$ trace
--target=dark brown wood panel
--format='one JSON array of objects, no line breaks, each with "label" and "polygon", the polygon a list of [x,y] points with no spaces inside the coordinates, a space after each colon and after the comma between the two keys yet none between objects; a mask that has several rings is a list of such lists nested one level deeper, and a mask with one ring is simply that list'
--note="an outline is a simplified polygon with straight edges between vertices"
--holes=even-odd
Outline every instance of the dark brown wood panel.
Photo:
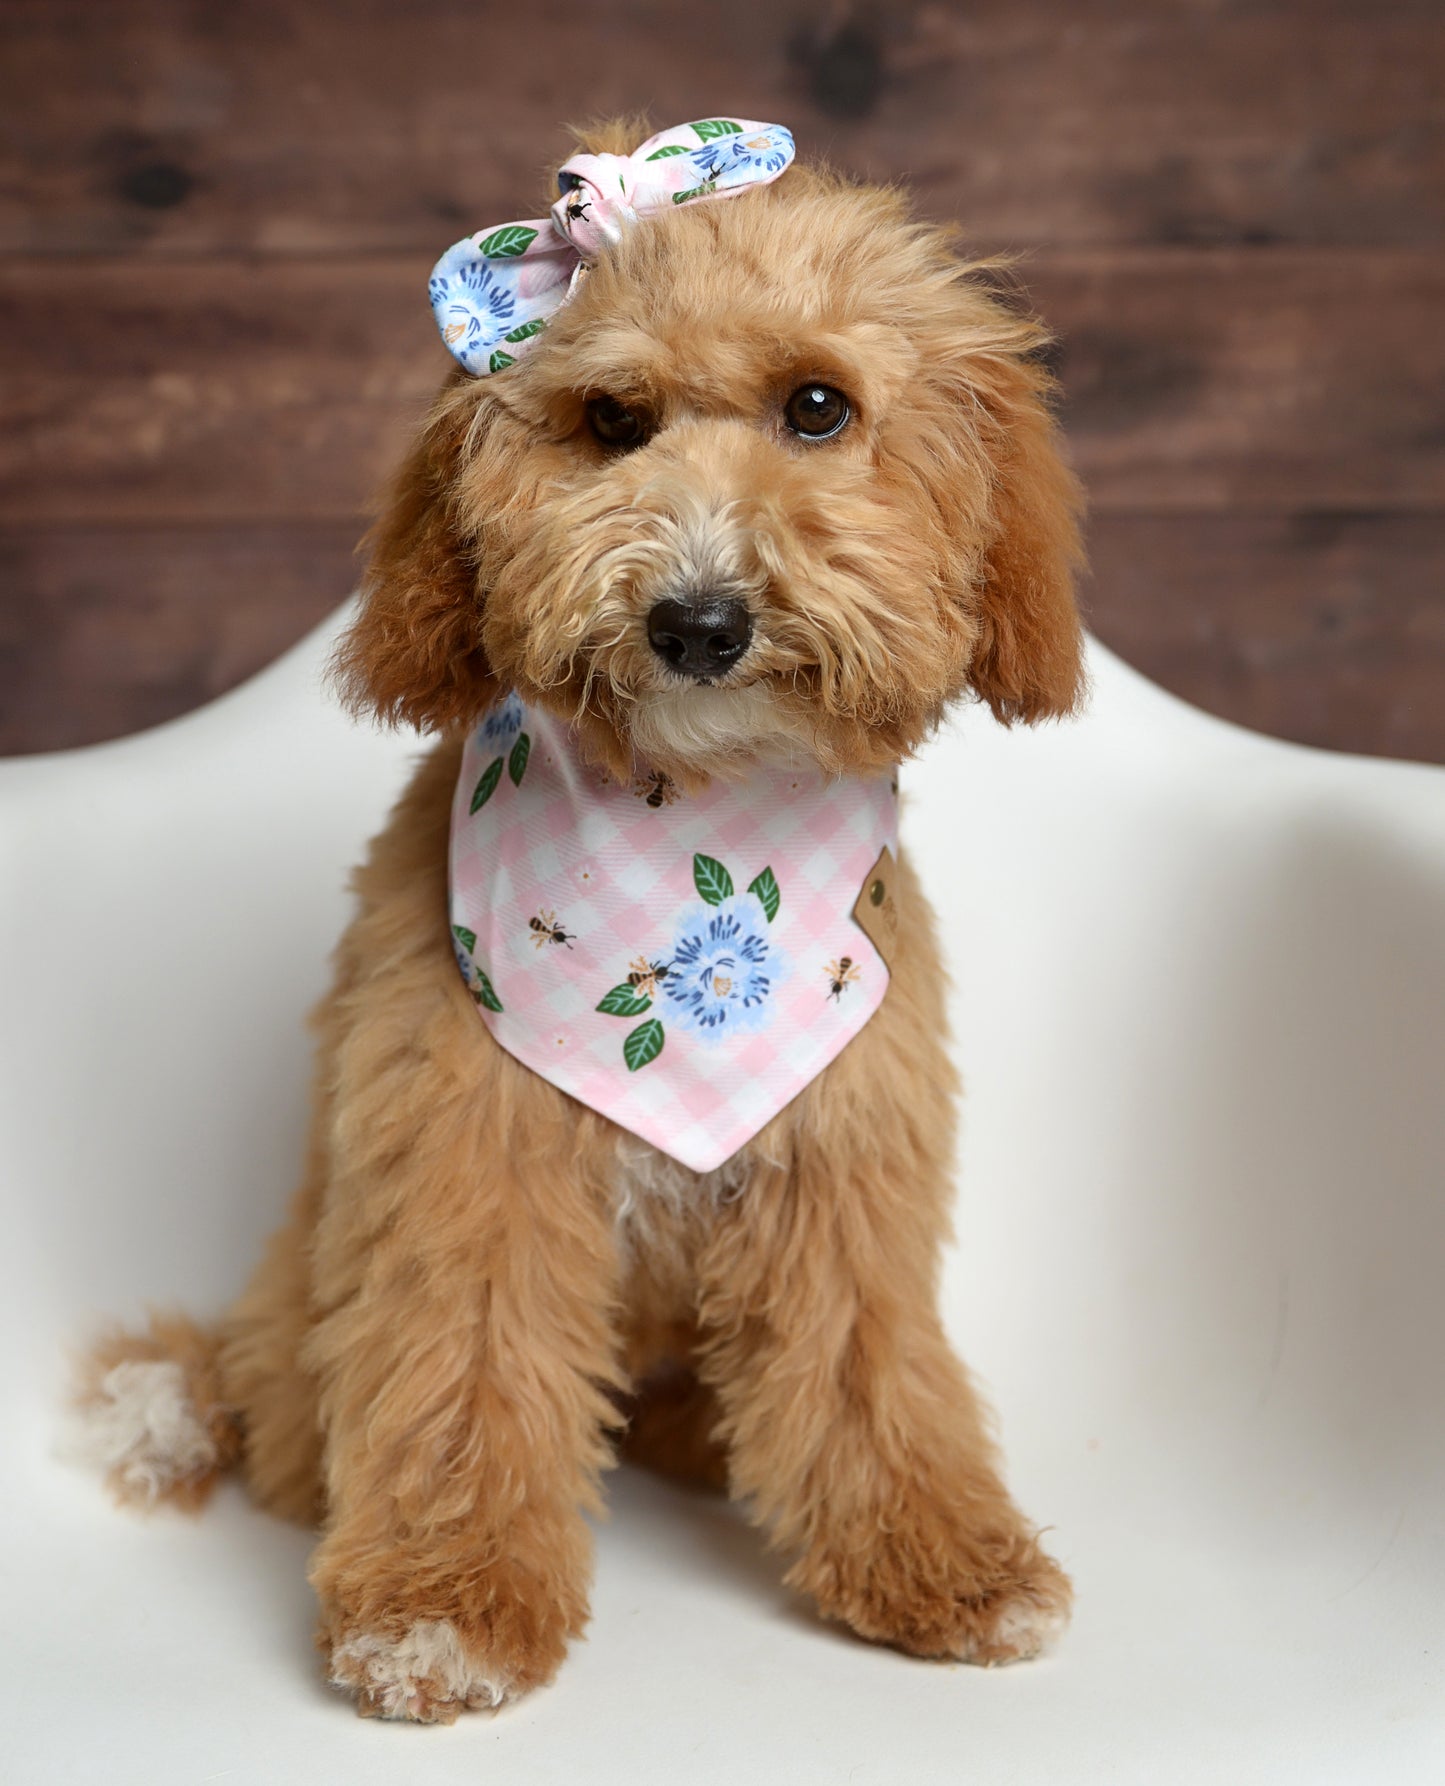
[{"label": "dark brown wood panel", "polygon": [[206,261],[159,266],[118,259],[86,264],[81,281],[65,279],[80,263],[51,260],[0,265],[0,399],[9,423],[0,441],[0,520],[156,521],[320,519],[355,516],[389,470],[451,363],[436,336],[425,297],[426,263],[399,258],[350,262],[302,260]]},{"label": "dark brown wood panel", "polygon": [[1096,510],[1419,509],[1445,502],[1445,254],[1290,250],[1097,250],[1035,256],[1022,270],[1034,302],[1060,336],[1058,363],[1070,436]]},{"label": "dark brown wood panel", "polygon": [[1084,596],[1091,625],[1104,642],[1146,675],[1198,706],[1249,727],[1306,743],[1445,763],[1445,514],[1141,515],[1096,514],[1090,532],[1092,575]]},{"label": "dark brown wood panel", "polygon": [[[1305,742],[1439,761],[1445,753],[1445,515],[1316,515],[1241,517],[1228,514],[1094,516],[1089,540],[1095,573],[1086,594],[1090,623],[1105,643],[1174,693],[1238,723]],[[117,736],[181,713],[264,666],[334,607],[352,585],[355,523],[0,528],[0,590],[25,589],[24,607],[0,600],[0,753],[65,747]]]},{"label": "dark brown wood panel", "polygon": [[[425,260],[391,257],[344,263],[313,260],[89,263],[79,280],[63,258],[0,266],[0,394],[9,424],[0,443],[0,520],[149,521],[339,518],[356,514],[391,464],[449,363],[435,337],[425,299]],[[1419,509],[1445,505],[1445,252],[1374,253],[1364,260],[1343,251],[1095,250],[1037,256],[1022,270],[1034,298],[1060,336],[1059,366],[1072,445],[1096,510]]]},{"label": "dark brown wood panel", "polygon": [[1163,684],[1233,719],[1318,743],[1445,759],[1441,605],[1445,568],[1445,7],[1436,0],[738,0],[726,8],[679,9],[674,0],[410,1],[6,0],[0,32],[0,751],[76,743],[149,724],[219,692],[292,641],[348,588],[361,513],[447,367],[425,311],[424,277],[438,251],[465,231],[542,205],[564,118],[650,106],[659,123],[729,109],[793,124],[802,148],[868,177],[906,178],[926,213],[959,221],[980,250],[1025,249],[1022,277],[1055,329],[1070,434],[1093,500],[1093,619],[1102,637]]},{"label": "dark brown wood panel", "polygon": [[527,7],[476,0],[333,0],[319,5],[280,0],[6,0],[0,77],[0,252],[173,254],[418,252],[536,205],[561,119],[648,106],[662,123],[729,110],[792,123],[802,147],[870,177],[907,177],[930,213],[957,219],[989,245],[1162,243],[1445,244],[1445,41],[1435,0],[1193,0],[1011,0],[847,6],[832,0],[734,0],[727,6],[679,8],[674,0],[533,0]]},{"label": "dark brown wood panel", "polygon": [[0,527],[0,754],[63,748],[111,738],[169,719],[230,688],[268,663],[338,604],[354,584],[355,522],[317,524],[178,527]]}]

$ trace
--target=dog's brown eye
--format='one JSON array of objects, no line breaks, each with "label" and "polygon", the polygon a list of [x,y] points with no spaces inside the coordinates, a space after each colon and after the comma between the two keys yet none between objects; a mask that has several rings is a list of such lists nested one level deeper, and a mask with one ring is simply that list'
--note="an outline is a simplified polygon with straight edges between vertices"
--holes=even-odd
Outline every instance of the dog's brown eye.
[{"label": "dog's brown eye", "polygon": [[847,399],[839,390],[820,384],[808,384],[794,392],[785,406],[785,418],[790,429],[799,435],[811,439],[822,439],[837,434],[849,420],[852,411]]},{"label": "dog's brown eye", "polygon": [[604,396],[590,400],[587,405],[587,416],[594,435],[606,445],[621,448],[633,447],[642,444],[649,434],[649,425],[646,417],[611,397]]}]

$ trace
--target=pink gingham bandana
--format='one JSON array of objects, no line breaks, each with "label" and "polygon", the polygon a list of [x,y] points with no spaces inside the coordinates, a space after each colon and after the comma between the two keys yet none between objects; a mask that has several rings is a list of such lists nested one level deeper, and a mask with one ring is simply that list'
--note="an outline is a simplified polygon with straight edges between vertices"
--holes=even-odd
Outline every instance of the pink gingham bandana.
[{"label": "pink gingham bandana", "polygon": [[559,196],[548,219],[526,219],[483,230],[452,246],[433,269],[429,284],[430,300],[445,344],[468,372],[479,376],[505,368],[526,352],[553,312],[571,295],[583,270],[634,221],[673,206],[729,196],[776,179],[794,159],[793,137],[786,127],[718,117],[681,125],[654,135],[629,156],[574,154],[558,172]]},{"label": "pink gingham bandana", "polygon": [[685,795],[664,776],[642,772],[629,786],[582,762],[567,726],[511,694],[491,709],[466,743],[450,821],[450,918],[458,965],[487,1026],[501,1046],[548,1081],[697,1172],[724,1163],[823,1070],[877,1010],[887,989],[888,967],[852,912],[884,851],[898,847],[895,778],[828,778],[814,766],[760,768],[746,780]]}]

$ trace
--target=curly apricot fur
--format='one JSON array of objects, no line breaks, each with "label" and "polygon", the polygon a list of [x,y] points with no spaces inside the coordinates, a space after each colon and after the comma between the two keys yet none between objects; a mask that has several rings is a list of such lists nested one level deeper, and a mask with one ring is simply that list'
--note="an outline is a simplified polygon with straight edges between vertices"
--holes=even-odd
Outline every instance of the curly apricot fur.
[{"label": "curly apricot fur", "polygon": [[[625,1424],[630,1455],[738,1495],[788,1560],[788,1580],[857,1634],[920,1654],[994,1661],[1031,1653],[1067,1613],[1070,1587],[1004,1489],[985,1417],[935,1310],[940,1247],[948,1229],[956,1083],[945,1052],[942,971],[929,910],[906,862],[899,873],[900,936],[886,1003],[850,1047],[718,1175],[651,1196],[645,1221],[621,1218],[619,1132],[503,1053],[478,1019],[451,959],[445,909],[448,811],[462,733],[504,686],[573,719],[593,757],[627,774],[638,752],[685,784],[746,767],[781,742],[847,774],[910,756],[954,701],[977,696],[1006,724],[1068,713],[1080,696],[1078,489],[1060,457],[1038,322],[999,302],[985,268],[958,258],[947,232],[910,220],[902,197],[799,166],[770,188],[646,221],[600,263],[523,362],[491,379],[449,379],[371,537],[363,604],[338,665],[355,704],[441,737],[355,878],[359,905],[320,1012],[314,1135],[294,1213],[211,1347],[180,1334],[199,1394],[240,1411],[247,1481],[262,1504],[324,1526],[312,1571],[333,1675],[369,1712],[436,1720],[548,1681],[586,1617],[591,1544],[585,1522]],[[754,615],[754,647],[713,689],[681,692],[648,648],[643,617],[662,591],[701,582],[742,593]],[[801,443],[778,420],[789,391],[813,378],[846,391],[854,418],[834,441]],[[655,431],[638,451],[611,453],[587,432],[585,402],[604,392],[644,408]],[[598,148],[637,140],[636,124],[586,138]]]}]

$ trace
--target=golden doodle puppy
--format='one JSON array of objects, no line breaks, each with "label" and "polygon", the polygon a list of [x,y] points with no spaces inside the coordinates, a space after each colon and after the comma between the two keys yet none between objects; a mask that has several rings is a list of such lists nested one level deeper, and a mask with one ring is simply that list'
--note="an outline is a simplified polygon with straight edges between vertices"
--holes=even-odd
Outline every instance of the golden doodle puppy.
[{"label": "golden doodle puppy", "polygon": [[977,696],[1006,724],[1068,714],[1080,696],[1078,488],[1060,458],[1037,322],[1000,303],[945,231],[911,220],[901,196],[798,165],[782,128],[717,118],[648,137],[624,123],[583,133],[550,218],[503,226],[456,245],[431,282],[441,333],[458,359],[371,535],[363,598],[338,666],[356,705],[438,737],[354,880],[359,904],[319,1014],[314,1123],[302,1189],[248,1289],[213,1332],[176,1318],[96,1348],[85,1393],[100,1454],[123,1496],[198,1504],[222,1469],[238,1465],[259,1504],[322,1529],[312,1569],[329,1678],[371,1714],[435,1722],[549,1682],[588,1614],[589,1511],[615,1454],[730,1492],[787,1560],[787,1582],[860,1636],[925,1656],[993,1663],[1032,1655],[1067,1619],[1070,1586],[1006,1491],[981,1407],[935,1310],[954,1154],[954,1076],[945,1050],[943,980],[930,912],[896,841],[896,773],[955,701]]}]

